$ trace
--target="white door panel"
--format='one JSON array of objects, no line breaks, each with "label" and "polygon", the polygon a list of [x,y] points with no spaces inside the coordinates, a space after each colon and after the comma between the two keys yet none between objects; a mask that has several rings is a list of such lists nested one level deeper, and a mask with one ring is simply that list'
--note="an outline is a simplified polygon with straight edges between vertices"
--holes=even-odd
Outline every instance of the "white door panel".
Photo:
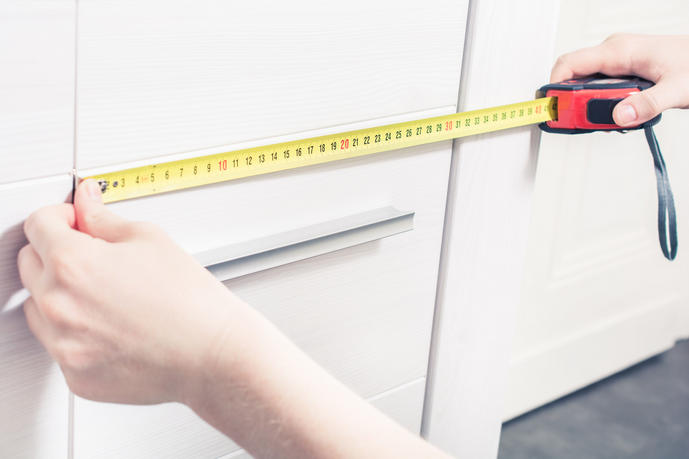
[{"label": "white door panel", "polygon": [[[689,159],[687,155],[689,112],[668,111],[656,129],[676,199],[680,246],[678,258],[671,263],[662,256],[658,240],[656,187],[652,158],[643,132],[561,136],[544,134],[541,144],[525,274],[510,372],[505,419],[511,418],[609,375],[672,346],[676,338],[689,334],[689,255],[683,242],[689,239],[689,187],[686,179],[689,175]],[[562,4],[555,55],[598,44],[614,32],[658,33],[689,33],[689,1],[659,2],[649,9],[644,2],[600,1],[578,2],[565,0]]]}]

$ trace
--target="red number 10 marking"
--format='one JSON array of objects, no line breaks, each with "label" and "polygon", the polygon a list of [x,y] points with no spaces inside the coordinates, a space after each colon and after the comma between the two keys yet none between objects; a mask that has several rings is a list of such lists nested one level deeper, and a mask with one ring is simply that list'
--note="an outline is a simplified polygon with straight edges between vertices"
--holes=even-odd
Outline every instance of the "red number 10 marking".
[{"label": "red number 10 marking", "polygon": [[219,161],[219,169],[222,170],[227,170],[227,160],[221,160],[223,161]]}]

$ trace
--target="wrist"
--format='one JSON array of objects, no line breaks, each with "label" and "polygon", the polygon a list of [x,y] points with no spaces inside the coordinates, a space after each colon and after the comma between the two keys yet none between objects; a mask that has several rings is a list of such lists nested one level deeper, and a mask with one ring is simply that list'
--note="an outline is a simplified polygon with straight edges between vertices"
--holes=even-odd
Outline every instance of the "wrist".
[{"label": "wrist", "polygon": [[266,320],[224,287],[226,294],[218,306],[224,314],[215,316],[208,329],[203,332],[204,344],[183,374],[187,374],[178,401],[188,406],[203,418],[216,406],[219,398],[227,395],[231,388],[243,384],[241,375],[246,374],[248,355],[257,345],[257,336],[260,330],[260,319]]}]

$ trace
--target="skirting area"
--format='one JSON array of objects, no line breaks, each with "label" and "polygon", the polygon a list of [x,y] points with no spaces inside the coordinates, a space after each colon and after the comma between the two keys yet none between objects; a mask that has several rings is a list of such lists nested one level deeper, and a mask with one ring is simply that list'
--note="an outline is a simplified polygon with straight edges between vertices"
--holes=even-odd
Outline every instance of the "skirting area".
[{"label": "skirting area", "polygon": [[689,458],[689,340],[680,342],[672,349],[601,381],[503,424],[498,459],[607,458]]}]

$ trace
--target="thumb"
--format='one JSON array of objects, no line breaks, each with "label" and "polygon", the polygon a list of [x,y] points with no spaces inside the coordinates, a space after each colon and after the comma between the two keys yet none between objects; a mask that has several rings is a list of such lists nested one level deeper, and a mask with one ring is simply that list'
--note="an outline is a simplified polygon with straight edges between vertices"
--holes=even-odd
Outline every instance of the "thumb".
[{"label": "thumb", "polygon": [[648,89],[632,95],[620,102],[615,108],[613,112],[613,117],[617,125],[624,127],[639,125],[653,118],[667,109],[674,107],[671,86],[672,85],[660,83]]},{"label": "thumb", "polygon": [[127,239],[131,231],[132,223],[127,220],[120,217],[108,210],[102,202],[101,189],[100,185],[94,179],[87,179],[79,184],[76,191],[74,200],[77,228],[79,231],[109,242],[119,242]]}]

